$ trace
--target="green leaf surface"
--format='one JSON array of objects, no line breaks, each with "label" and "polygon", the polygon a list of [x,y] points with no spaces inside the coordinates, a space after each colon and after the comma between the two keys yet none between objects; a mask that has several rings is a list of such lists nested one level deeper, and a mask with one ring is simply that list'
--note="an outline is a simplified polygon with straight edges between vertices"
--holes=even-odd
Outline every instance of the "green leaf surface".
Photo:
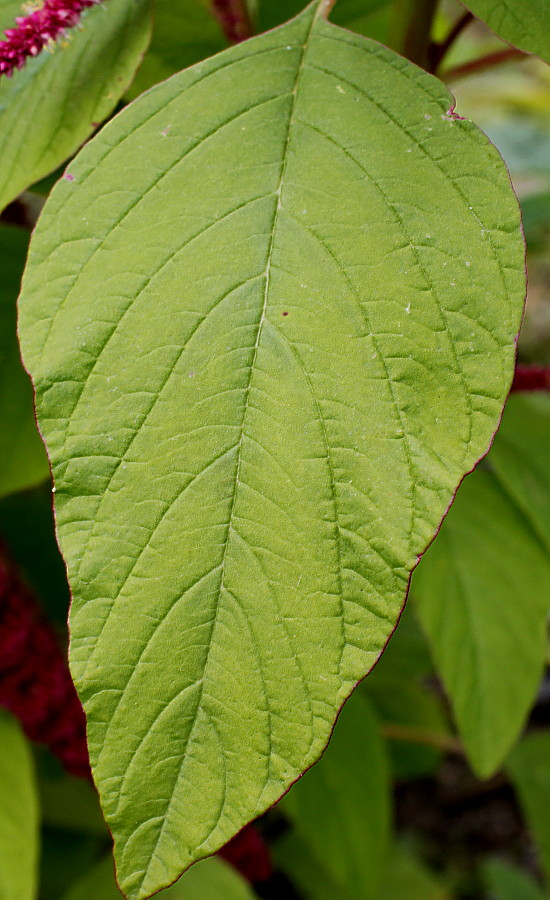
[{"label": "green leaf surface", "polygon": [[0,269],[2,273],[0,283],[0,497],[35,485],[49,478],[49,466],[44,447],[37,430],[34,414],[32,386],[21,362],[16,332],[16,301],[24,268],[28,244],[28,235],[22,230],[0,224]]},{"label": "green leaf surface", "polygon": [[155,6],[153,35],[150,46],[126,96],[132,100],[146,89],[179,71],[224,49],[227,43],[209,6],[209,0],[156,0]]},{"label": "green leaf surface", "polygon": [[485,883],[490,895],[490,900],[547,900],[546,896],[527,873],[516,867],[502,860],[495,858],[485,862],[482,868]]},{"label": "green leaf surface", "polygon": [[466,0],[464,5],[476,16],[482,20],[502,39],[524,51],[538,56],[550,63],[550,7],[546,0]]},{"label": "green leaf surface", "polygon": [[360,897],[364,900],[374,900],[387,860],[390,819],[390,778],[385,746],[380,736],[377,722],[365,697],[357,691],[343,709],[330,744],[321,760],[297,782],[280,802],[279,807],[292,822],[301,840],[307,844],[321,871],[325,870],[339,897]]},{"label": "green leaf surface", "polygon": [[38,828],[38,806],[31,752],[17,722],[0,708],[0,900],[35,900],[37,863],[39,845]]},{"label": "green leaf surface", "polygon": [[[175,885],[156,895],[164,900],[254,900],[256,895],[240,875],[228,864],[219,858],[213,857],[198,863],[183,876]],[[83,875],[65,896],[64,900],[120,900],[121,894],[115,882],[113,859],[108,856]]]},{"label": "green leaf surface", "polygon": [[515,394],[509,398],[500,428],[490,455],[491,464],[500,482],[529,521],[541,542],[550,551],[550,468],[548,464],[550,441],[550,396],[534,393],[529,395]]},{"label": "green leaf surface", "polygon": [[477,470],[463,485],[439,535],[415,574],[412,589],[421,621],[431,642],[435,661],[450,697],[457,724],[473,767],[482,778],[491,775],[502,762],[523,726],[539,684],[546,652],[546,622],[550,593],[550,558],[517,508],[489,471]]},{"label": "green leaf surface", "polygon": [[518,210],[501,158],[473,124],[447,115],[452,99],[440,82],[379,45],[326,23],[314,5],[286,26],[239,45],[153,88],[125,110],[87,145],[49,198],[34,237],[21,303],[21,337],[27,364],[36,382],[38,414],[55,474],[58,531],[73,590],[71,667],[88,716],[91,760],[108,822],[114,834],[120,882],[130,898],[142,898],[169,882],[194,860],[209,854],[273,803],[324,749],[340,706],[378,657],[400,613],[412,568],[434,533],[461,478],[489,446],[511,378],[524,289],[524,269]]},{"label": "green leaf surface", "polygon": [[547,881],[550,880],[550,821],[548,813],[550,806],[550,733],[536,733],[527,736],[512,752],[505,766],[517,792],[530,830],[539,850],[541,866],[545,873]]},{"label": "green leaf surface", "polygon": [[[151,0],[108,0],[83,15],[81,27],[73,30],[65,45],[58,45],[53,53],[44,51],[9,78],[0,76],[0,150],[2,165],[0,169],[0,210],[31,184],[54,170],[71,155],[112,111],[131,81],[149,42],[151,29]],[[16,16],[21,15],[21,0],[0,0],[0,31],[11,27]]]}]

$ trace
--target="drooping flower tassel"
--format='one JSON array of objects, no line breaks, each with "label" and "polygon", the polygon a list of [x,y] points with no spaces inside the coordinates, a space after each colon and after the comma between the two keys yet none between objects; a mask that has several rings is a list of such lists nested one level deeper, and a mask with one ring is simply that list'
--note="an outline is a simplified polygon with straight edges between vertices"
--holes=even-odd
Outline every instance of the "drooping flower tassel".
[{"label": "drooping flower tassel", "polygon": [[50,627],[47,623],[34,596],[22,580],[15,564],[10,558],[4,546],[0,546],[0,703],[17,717],[29,739],[46,744],[59,759],[68,772],[84,777],[91,777],[86,740],[85,716],[71,679],[66,660]]},{"label": "drooping flower tassel", "polygon": [[211,0],[211,7],[214,15],[218,21],[225,36],[229,43],[236,44],[250,37],[252,33],[250,18],[246,4],[246,0]]},{"label": "drooping flower tassel", "polygon": [[43,4],[28,15],[17,17],[15,27],[5,30],[5,40],[0,41],[0,73],[9,76],[17,69],[22,68],[28,58],[35,57],[47,45],[55,41],[78,23],[82,12],[87,8],[101,2],[101,0],[44,0]]}]

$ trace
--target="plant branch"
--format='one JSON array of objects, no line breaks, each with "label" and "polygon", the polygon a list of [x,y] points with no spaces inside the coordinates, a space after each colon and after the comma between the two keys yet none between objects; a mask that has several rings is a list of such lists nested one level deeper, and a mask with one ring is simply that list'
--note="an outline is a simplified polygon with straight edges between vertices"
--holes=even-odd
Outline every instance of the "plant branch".
[{"label": "plant branch", "polygon": [[460,740],[454,736],[442,733],[428,731],[418,728],[391,723],[385,723],[381,725],[381,732],[383,736],[389,739],[425,745],[447,752],[464,755],[464,749]]},{"label": "plant branch", "polygon": [[246,0],[211,0],[211,9],[229,43],[236,44],[241,42],[251,37],[254,34]]},{"label": "plant branch", "polygon": [[516,364],[515,374],[510,392],[537,391],[550,391],[550,366],[546,366],[535,364]]},{"label": "plant branch", "polygon": [[507,49],[495,52],[463,64],[453,67],[442,73],[440,77],[446,82],[455,80],[485,71],[507,62],[519,59],[524,59],[527,55],[522,51],[515,48],[507,48]]},{"label": "plant branch", "polygon": [[428,47],[429,71],[432,73],[436,72],[445,57],[457,39],[469,24],[473,21],[474,17],[471,12],[465,12],[455,23],[450,30],[446,38],[440,43],[433,43]]},{"label": "plant branch", "polygon": [[430,35],[438,0],[398,0],[395,7],[392,31],[390,38],[390,46],[406,58],[420,66],[427,69],[429,65],[429,49],[431,45]]}]

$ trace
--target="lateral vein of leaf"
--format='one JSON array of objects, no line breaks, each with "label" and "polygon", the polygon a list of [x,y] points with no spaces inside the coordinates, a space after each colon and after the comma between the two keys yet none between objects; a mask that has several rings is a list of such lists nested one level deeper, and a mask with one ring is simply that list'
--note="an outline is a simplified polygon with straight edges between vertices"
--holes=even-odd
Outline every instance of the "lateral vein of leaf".
[{"label": "lateral vein of leaf", "polygon": [[[73,278],[70,285],[66,290],[49,320],[49,327],[43,339],[40,363],[42,363],[56,317],[66,305],[79,281],[102,247],[106,239],[112,237],[132,212],[136,210],[143,201],[177,166],[186,161],[193,152],[200,149],[209,138],[214,137],[224,128],[232,124],[240,118],[259,107],[282,97],[285,93],[262,99],[258,103],[247,107],[218,124],[209,132],[201,137],[187,149],[183,156],[179,156],[151,182],[109,227],[107,231],[96,240],[96,244],[89,255]],[[123,140],[111,147],[107,153],[97,161],[96,167],[107,159],[112,152],[121,147],[133,134],[139,130],[139,126],[127,134]],[[59,251],[59,245],[63,246],[63,242],[58,239],[54,242],[52,254]],[[163,111],[164,116],[171,103],[164,105]],[[82,186],[86,182],[87,178],[78,183]],[[145,124],[150,125],[153,116]],[[222,66],[218,71],[229,66]],[[171,102],[176,102],[177,97]],[[75,202],[79,202],[76,196]]]},{"label": "lateral vein of leaf", "polygon": [[[394,117],[384,105],[366,94],[362,88],[339,73],[338,79],[360,93],[374,106],[388,118],[393,124],[413,141],[420,151],[443,175],[447,183],[458,195],[464,203],[465,211],[471,215],[486,233],[493,257],[509,307],[510,308],[510,295],[504,275],[504,269],[493,242],[492,230],[484,224],[464,193],[459,187],[456,179],[450,178],[438,159],[428,152],[424,144],[420,143],[413,133]],[[416,87],[420,87],[433,102],[433,97],[422,82],[414,80],[407,67],[399,68],[393,65],[391,70],[396,72]],[[341,43],[345,43],[332,34],[324,35],[330,40]],[[319,66],[314,67],[334,77],[333,73]],[[471,132],[463,128],[462,133],[472,140]],[[378,57],[388,65],[383,56]]]}]

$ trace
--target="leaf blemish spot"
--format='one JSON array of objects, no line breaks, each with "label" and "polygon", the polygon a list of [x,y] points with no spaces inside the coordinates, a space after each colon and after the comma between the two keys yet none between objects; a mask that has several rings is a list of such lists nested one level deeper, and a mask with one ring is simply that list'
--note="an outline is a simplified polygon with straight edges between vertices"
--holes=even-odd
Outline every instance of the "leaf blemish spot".
[{"label": "leaf blemish spot", "polygon": [[74,180],[74,175],[73,175],[69,173],[65,173],[63,177],[66,180],[70,182],[73,182]]}]

